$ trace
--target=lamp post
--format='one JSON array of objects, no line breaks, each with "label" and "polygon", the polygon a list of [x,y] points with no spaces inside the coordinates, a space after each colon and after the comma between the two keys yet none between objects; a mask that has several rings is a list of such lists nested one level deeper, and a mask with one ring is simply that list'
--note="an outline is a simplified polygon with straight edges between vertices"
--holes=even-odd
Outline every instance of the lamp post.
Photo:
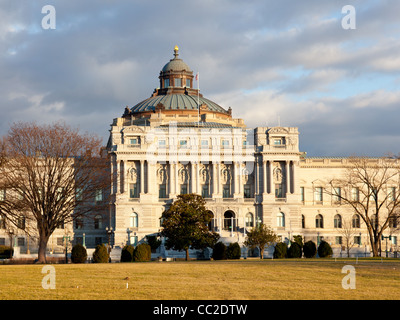
[{"label": "lamp post", "polygon": [[66,235],[64,236],[63,237],[64,241],[65,239],[65,263],[68,264],[68,255],[67,257],[68,251],[68,241],[70,241],[70,236]]},{"label": "lamp post", "polygon": [[106,227],[106,230],[108,238],[108,252],[109,262],[110,260],[111,246],[110,246],[112,231],[113,233],[113,228],[111,227]]},{"label": "lamp post", "polygon": [[391,236],[390,235],[388,236],[383,236],[382,234],[382,240],[386,239],[386,257],[388,257],[387,242],[388,239],[391,240]]},{"label": "lamp post", "polygon": [[8,232],[10,236],[10,259],[12,259],[13,255],[13,239],[14,231],[11,229],[10,228]]}]

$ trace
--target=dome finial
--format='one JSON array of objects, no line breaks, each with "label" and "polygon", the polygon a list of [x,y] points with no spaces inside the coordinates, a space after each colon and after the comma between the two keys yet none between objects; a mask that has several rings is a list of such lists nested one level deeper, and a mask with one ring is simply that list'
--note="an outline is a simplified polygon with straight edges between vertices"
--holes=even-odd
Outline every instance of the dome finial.
[{"label": "dome finial", "polygon": [[179,54],[178,53],[179,49],[177,45],[176,45],[174,49],[174,53],[175,59]]}]

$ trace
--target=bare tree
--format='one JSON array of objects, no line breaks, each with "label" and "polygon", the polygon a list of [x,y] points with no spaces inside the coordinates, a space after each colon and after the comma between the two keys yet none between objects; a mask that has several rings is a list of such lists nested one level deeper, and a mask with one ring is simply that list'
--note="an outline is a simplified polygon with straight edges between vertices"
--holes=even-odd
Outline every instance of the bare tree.
[{"label": "bare tree", "polygon": [[354,238],[359,232],[356,228],[354,228],[352,219],[343,219],[341,228],[339,228],[339,233],[343,236],[344,244],[345,249],[346,247],[347,257],[350,257],[350,251],[354,246],[355,245]]},{"label": "bare tree", "polygon": [[56,228],[65,224],[80,216],[87,215],[99,209],[94,200],[96,193],[100,190],[108,189],[109,182],[107,158],[100,156],[101,146],[101,139],[93,135],[87,134],[80,134],[78,129],[73,129],[63,123],[58,123],[40,126],[33,123],[17,123],[12,125],[7,135],[3,137],[1,145],[0,188],[4,193],[0,206],[0,213],[12,224],[21,229],[27,223],[33,224],[39,240],[38,263],[46,263],[46,249],[49,238]]},{"label": "bare tree", "polygon": [[331,195],[342,204],[347,205],[357,214],[361,217],[366,226],[371,245],[373,256],[379,256],[379,249],[381,236],[393,219],[397,220],[398,214],[400,207],[400,194],[399,190],[400,174],[400,163],[398,159],[392,159],[388,157],[379,159],[363,158],[349,158],[348,165],[342,177],[331,180],[325,190],[325,192]]}]

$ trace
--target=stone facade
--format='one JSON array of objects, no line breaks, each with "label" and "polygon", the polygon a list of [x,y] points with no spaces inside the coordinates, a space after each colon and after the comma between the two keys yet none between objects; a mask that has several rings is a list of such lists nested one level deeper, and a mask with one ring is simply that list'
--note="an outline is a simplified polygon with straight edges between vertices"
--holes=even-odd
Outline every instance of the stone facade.
[{"label": "stone facade", "polygon": [[[347,158],[309,158],[299,150],[299,132],[297,127],[265,127],[247,128],[243,120],[232,118],[232,110],[225,110],[202,96],[198,89],[193,88],[194,78],[193,73],[178,57],[178,49],[175,48],[175,57],[160,72],[160,85],[150,98],[131,108],[127,107],[121,117],[114,119],[111,125],[107,151],[111,161],[110,212],[101,212],[101,228],[94,228],[91,220],[78,231],[75,225],[72,234],[79,243],[85,237],[85,243],[89,248],[100,242],[109,242],[115,248],[144,241],[146,236],[157,234],[160,230],[160,216],[180,193],[194,193],[202,195],[206,200],[207,208],[214,214],[210,228],[220,233],[221,240],[227,243],[238,242],[242,245],[248,231],[260,221],[271,227],[283,241],[293,240],[293,235],[302,235],[306,241],[311,240],[317,243],[323,238],[339,253],[343,236],[342,225],[355,217],[352,211],[325,194],[320,194],[328,179],[342,174],[346,164]],[[357,243],[354,250],[358,252],[370,252],[366,230],[361,222],[354,239]],[[397,250],[397,232],[388,244],[392,250]],[[169,256],[175,253],[161,250],[157,254]],[[113,232],[108,234],[106,229],[111,227]],[[251,253],[243,251],[244,256]],[[184,70],[175,69],[184,66]],[[181,78],[177,85],[175,80]]]}]

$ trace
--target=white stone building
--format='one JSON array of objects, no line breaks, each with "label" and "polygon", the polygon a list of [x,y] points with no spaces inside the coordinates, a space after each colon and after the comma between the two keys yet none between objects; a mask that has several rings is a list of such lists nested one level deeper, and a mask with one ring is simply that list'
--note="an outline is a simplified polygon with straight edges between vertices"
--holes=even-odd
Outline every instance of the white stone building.
[{"label": "white stone building", "polygon": [[[118,246],[142,241],[146,235],[157,233],[160,229],[160,218],[162,213],[180,192],[201,194],[206,200],[208,209],[213,213],[212,229],[220,233],[222,241],[242,243],[248,230],[259,221],[271,226],[283,241],[293,240],[293,235],[302,235],[307,240],[318,242],[323,238],[333,246],[340,249],[343,235],[341,229],[343,219],[354,219],[351,209],[340,206],[326,195],[318,194],[323,186],[322,181],[339,174],[345,166],[347,159],[309,159],[299,149],[299,133],[297,127],[267,127],[247,128],[243,120],[233,118],[231,109],[226,110],[217,104],[205,98],[195,87],[195,77],[189,66],[179,58],[177,46],[173,58],[162,69],[159,76],[160,85],[149,98],[131,107],[127,107],[123,116],[113,120],[107,149],[112,160],[113,179],[112,183],[111,220],[115,231],[113,245]],[[369,251],[366,231],[358,221],[360,228],[354,239],[359,252]],[[397,239],[395,235],[390,242],[391,249],[397,248]]]},{"label": "white stone building", "polygon": [[[160,85],[149,98],[131,107],[127,107],[122,116],[112,121],[107,149],[111,162],[110,212],[100,212],[96,219],[75,224],[72,234],[76,242],[84,242],[88,248],[94,248],[95,244],[110,242],[114,248],[121,248],[127,244],[136,244],[144,240],[147,235],[157,234],[160,230],[160,218],[163,212],[180,193],[194,193],[202,195],[214,217],[210,227],[219,232],[222,241],[243,243],[247,231],[260,222],[272,227],[282,241],[293,240],[293,235],[302,235],[306,241],[311,240],[318,243],[322,238],[331,244],[336,255],[340,255],[343,239],[342,224],[349,219],[358,231],[353,240],[356,244],[352,250],[359,255],[369,252],[369,242],[363,222],[350,210],[322,192],[326,181],[342,173],[348,160],[344,158],[309,158],[299,150],[299,133],[297,127],[267,127],[247,128],[243,120],[234,118],[231,109],[226,110],[214,102],[207,99],[196,89],[195,76],[188,65],[179,58],[177,46],[173,57],[162,69],[159,75]],[[55,245],[62,251],[64,229],[49,243],[49,248]],[[397,231],[395,230],[387,247],[392,251],[397,251]],[[160,248],[157,255],[172,255],[177,253],[167,252]],[[7,243],[7,237],[3,237],[3,243]],[[243,249],[243,255],[251,254]]]}]

